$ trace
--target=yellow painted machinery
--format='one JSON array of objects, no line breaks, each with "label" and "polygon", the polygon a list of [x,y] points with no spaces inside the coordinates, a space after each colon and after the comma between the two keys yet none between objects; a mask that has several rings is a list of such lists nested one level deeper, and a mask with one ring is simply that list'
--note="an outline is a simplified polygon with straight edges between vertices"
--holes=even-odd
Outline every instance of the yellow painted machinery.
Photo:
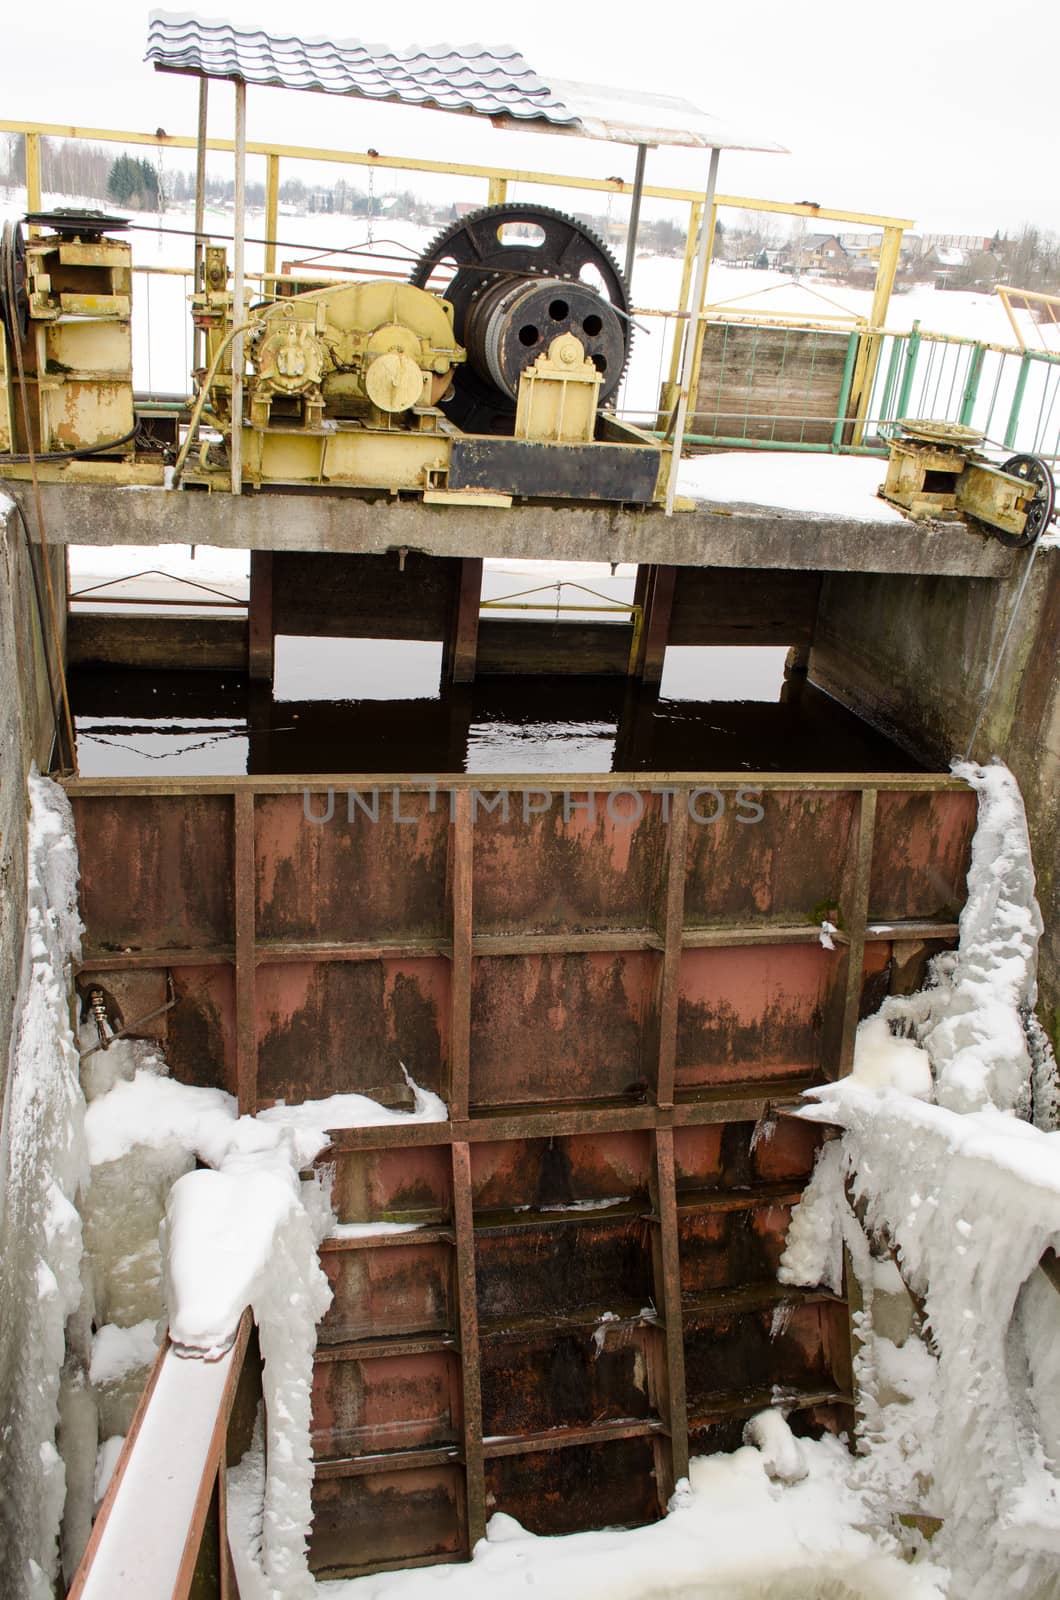
[{"label": "yellow painted machinery", "polygon": [[22,454],[28,449],[24,411],[16,386],[24,382],[33,449],[44,458],[131,454],[136,428],[133,399],[131,329],[131,249],[125,241],[106,236],[104,229],[123,225],[98,213],[60,212],[32,216],[29,220],[47,230],[25,241],[19,224],[6,224],[0,253],[0,306],[5,336],[0,343],[0,451]]},{"label": "yellow painted machinery", "polygon": [[1034,455],[1017,454],[998,464],[981,453],[984,436],[970,427],[937,419],[901,419],[901,435],[891,440],[887,475],[879,493],[917,519],[962,515],[1010,546],[1031,546],[1047,529],[1054,515],[1055,491],[1053,472],[1048,462]]},{"label": "yellow painted machinery", "polygon": [[194,301],[195,324],[206,333],[203,420],[223,433],[224,444],[205,442],[183,473],[185,480],[222,488],[230,466],[232,349],[242,328],[246,364],[242,418],[242,478],[252,486],[313,484],[423,493],[429,500],[509,502],[515,496],[644,502],[654,499],[664,453],[657,440],[624,425],[603,407],[617,393],[628,355],[630,321],[626,284],[607,247],[578,221],[546,208],[505,205],[475,212],[441,234],[414,269],[409,283],[380,280],[333,284],[246,308],[237,326],[223,249],[206,251],[203,288]]}]

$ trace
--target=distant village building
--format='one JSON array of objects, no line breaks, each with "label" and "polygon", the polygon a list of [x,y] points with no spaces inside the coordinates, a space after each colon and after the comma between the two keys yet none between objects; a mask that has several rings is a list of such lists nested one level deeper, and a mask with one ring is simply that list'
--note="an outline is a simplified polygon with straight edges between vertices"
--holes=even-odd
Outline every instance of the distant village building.
[{"label": "distant village building", "polygon": [[803,267],[823,268],[840,266],[846,263],[847,253],[839,237],[833,234],[815,234],[806,235],[793,246],[793,255],[797,257]]}]

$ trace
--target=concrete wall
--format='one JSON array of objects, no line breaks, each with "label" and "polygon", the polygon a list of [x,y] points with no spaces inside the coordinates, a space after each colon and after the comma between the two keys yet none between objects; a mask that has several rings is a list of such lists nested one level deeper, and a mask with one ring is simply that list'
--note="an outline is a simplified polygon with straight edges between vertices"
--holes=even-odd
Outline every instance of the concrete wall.
[{"label": "concrete wall", "polygon": [[[44,771],[48,770],[53,739],[52,720],[30,566],[23,529],[14,505],[0,490],[0,1096],[5,1086],[15,1001],[20,976],[26,903],[26,834],[28,806],[25,779],[32,760]],[[61,617],[65,609],[65,558],[61,547],[52,554],[52,576]]]},{"label": "concrete wall", "polygon": [[935,767],[970,752],[976,760],[1003,759],[1014,772],[1023,790],[1035,856],[1039,898],[1047,929],[1041,947],[1039,1011],[1056,1044],[1060,1039],[1060,874],[1057,869],[1057,827],[1060,820],[1060,681],[1057,674],[1057,642],[1060,637],[1060,549],[1046,546],[1035,557],[995,682],[988,686],[1017,599],[1028,556],[1021,552],[1019,566],[1009,580],[833,573],[825,576],[810,667],[810,679]]}]

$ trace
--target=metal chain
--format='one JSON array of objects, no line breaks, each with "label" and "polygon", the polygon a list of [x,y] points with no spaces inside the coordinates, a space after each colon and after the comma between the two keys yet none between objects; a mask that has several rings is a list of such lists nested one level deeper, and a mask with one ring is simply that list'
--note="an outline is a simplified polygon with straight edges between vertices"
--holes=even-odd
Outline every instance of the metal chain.
[{"label": "metal chain", "polygon": [[367,236],[369,247],[374,243],[374,204],[375,194],[374,190],[375,180],[375,169],[373,164],[368,167],[368,205]]}]

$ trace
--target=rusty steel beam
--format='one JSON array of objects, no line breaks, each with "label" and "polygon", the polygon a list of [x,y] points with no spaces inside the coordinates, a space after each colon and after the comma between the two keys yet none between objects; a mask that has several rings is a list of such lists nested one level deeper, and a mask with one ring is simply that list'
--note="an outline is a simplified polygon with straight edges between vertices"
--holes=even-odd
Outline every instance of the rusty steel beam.
[{"label": "rusty steel beam", "polygon": [[559,1137],[565,1134],[595,1133],[706,1125],[738,1121],[755,1122],[778,1108],[786,1108],[803,1090],[823,1082],[823,1078],[808,1076],[799,1079],[775,1080],[764,1086],[728,1085],[700,1099],[681,1102],[671,1108],[659,1108],[647,1102],[624,1105],[563,1105],[497,1114],[487,1112],[463,1121],[395,1125],[331,1130],[330,1152],[426,1145],[445,1145],[455,1142],[492,1142],[500,1140]]},{"label": "rusty steel beam", "polygon": [[272,683],[274,672],[275,636],[273,602],[273,553],[264,551],[251,551],[249,603],[247,618],[247,668],[250,679]]},{"label": "rusty steel beam", "polygon": [[689,814],[686,806],[676,806],[672,810],[668,828],[665,904],[664,908],[663,953],[660,976],[659,1011],[659,1049],[655,1095],[657,1105],[665,1107],[673,1105],[677,1046],[681,951],[682,950]]},{"label": "rusty steel beam", "polygon": [[450,832],[452,931],[452,951],[450,975],[450,1082],[449,1104],[451,1116],[456,1120],[468,1115],[470,1084],[471,988],[472,951],[472,854],[473,844],[470,794],[464,790],[456,798],[455,813]]},{"label": "rusty steel beam", "polygon": [[864,789],[860,797],[855,873],[851,914],[845,931],[848,941],[847,964],[842,1034],[837,1076],[846,1076],[852,1069],[862,990],[865,938],[869,907],[869,897],[876,818],[876,790]]},{"label": "rusty steel beam", "polygon": [[[452,957],[452,942],[446,939],[336,941],[256,940],[255,959],[258,964],[316,961],[358,962],[385,959],[400,960],[430,955]],[[472,955],[521,955],[549,953],[663,951],[664,939],[653,930],[623,930],[616,933],[472,935]],[[230,965],[234,959],[234,946],[146,949],[117,952],[86,945],[78,971]],[[681,949],[724,948],[736,946],[818,944],[821,932],[817,923],[793,926],[767,923],[739,926],[721,923],[711,926],[685,927],[680,936]],[[887,943],[906,940],[955,941],[960,930],[957,922],[922,919],[908,922],[871,923],[866,926],[865,943]],[[837,945],[848,944],[846,933],[832,935]]]},{"label": "rusty steel beam", "polygon": [[470,684],[475,680],[483,563],[482,558],[464,558],[460,561],[459,572],[455,583],[452,616],[443,665],[443,680],[458,684]]},{"label": "rusty steel beam", "polygon": [[681,1280],[679,1252],[673,1130],[661,1127],[655,1134],[650,1183],[651,1196],[658,1221],[653,1233],[653,1259],[657,1304],[660,1308],[664,1327],[666,1421],[669,1437],[669,1480],[660,1495],[665,1505],[678,1479],[688,1475],[689,1455]]},{"label": "rusty steel beam", "polygon": [[456,1142],[452,1148],[453,1212],[456,1241],[456,1286],[459,1317],[462,1388],[461,1424],[466,1490],[465,1508],[468,1554],[485,1534],[486,1519],[479,1339],[475,1267],[474,1229],[471,1186],[470,1152],[467,1142]]},{"label": "rusty steel beam", "polygon": [[874,790],[881,793],[970,793],[967,784],[947,773],[869,773],[741,772],[531,773],[524,772],[479,774],[453,773],[432,781],[406,773],[350,774],[311,773],[283,775],[209,775],[181,777],[67,777],[61,780],[70,797],[229,795],[246,788],[259,795],[321,793],[331,787],[342,793],[371,791],[375,787],[396,788],[403,793],[459,792],[472,789],[492,795],[504,787],[559,791],[592,789],[602,794],[617,790],[650,793],[665,788],[684,795],[706,784],[725,792],[743,789],[804,792],[808,794]]},{"label": "rusty steel beam", "polygon": [[255,984],[255,892],[254,792],[245,790],[235,794],[234,854],[236,1061],[236,1089],[240,1114],[255,1115],[257,1108],[257,1085],[258,1047]]},{"label": "rusty steel beam", "polygon": [[592,1426],[551,1429],[540,1432],[507,1437],[501,1436],[492,1437],[484,1442],[484,1454],[486,1461],[510,1456],[551,1451],[616,1440],[658,1436],[665,1426],[657,1417],[648,1419],[600,1423]]},{"label": "rusty steel beam", "polygon": [[430,1448],[384,1451],[358,1456],[339,1457],[315,1461],[314,1466],[314,1478],[321,1480],[365,1476],[383,1471],[414,1471],[432,1467],[459,1464],[462,1455],[456,1447],[449,1445]]}]

